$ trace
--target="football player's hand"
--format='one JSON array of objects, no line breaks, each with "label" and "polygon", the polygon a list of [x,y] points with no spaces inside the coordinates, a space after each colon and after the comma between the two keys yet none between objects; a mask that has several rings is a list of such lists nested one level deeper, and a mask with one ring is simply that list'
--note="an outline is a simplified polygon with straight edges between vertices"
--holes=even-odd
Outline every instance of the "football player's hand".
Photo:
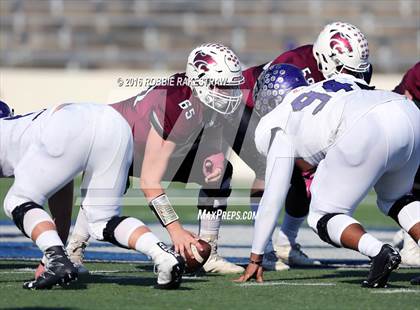
[{"label": "football player's hand", "polygon": [[311,187],[313,179],[315,174],[315,169],[307,171],[306,172],[302,172],[302,176],[304,180],[305,184],[307,197],[310,199],[311,197]]},{"label": "football player's hand", "polygon": [[174,222],[167,226],[169,232],[171,237],[172,242],[174,246],[175,251],[181,254],[185,259],[186,257],[185,253],[188,253],[189,257],[194,257],[193,253],[191,249],[191,245],[194,245],[200,251],[204,250],[203,249],[199,242],[198,243],[199,238],[196,234],[184,229],[178,222]]},{"label": "football player's hand", "polygon": [[205,177],[205,182],[208,183],[217,182],[222,176],[222,174],[224,166],[224,162],[225,158],[223,153],[221,152],[222,153],[215,154],[208,157],[204,160],[203,167],[203,173]]},{"label": "football player's hand", "polygon": [[241,283],[249,281],[251,279],[255,279],[257,283],[262,283],[263,281],[263,269],[261,265],[263,256],[252,253],[251,254],[250,262],[242,275],[238,278],[234,280],[233,281],[237,283]]}]

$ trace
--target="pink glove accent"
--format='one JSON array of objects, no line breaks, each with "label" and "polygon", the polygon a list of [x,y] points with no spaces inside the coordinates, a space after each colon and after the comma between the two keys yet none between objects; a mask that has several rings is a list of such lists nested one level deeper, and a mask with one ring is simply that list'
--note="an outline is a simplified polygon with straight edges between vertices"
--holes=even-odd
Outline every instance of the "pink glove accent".
[{"label": "pink glove accent", "polygon": [[203,173],[205,177],[209,176],[214,170],[215,169],[220,168],[223,172],[225,158],[224,153],[220,152],[221,153],[214,154],[206,158],[203,163]]},{"label": "pink glove accent", "polygon": [[307,172],[302,172],[302,176],[303,176],[306,188],[307,197],[310,199],[311,197],[311,192],[310,190],[311,186],[315,173],[314,171],[305,171]]}]

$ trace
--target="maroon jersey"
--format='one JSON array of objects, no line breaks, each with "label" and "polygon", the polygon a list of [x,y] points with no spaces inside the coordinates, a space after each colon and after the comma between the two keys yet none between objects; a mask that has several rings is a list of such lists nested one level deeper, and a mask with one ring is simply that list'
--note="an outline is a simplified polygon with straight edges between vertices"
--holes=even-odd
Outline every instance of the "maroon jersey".
[{"label": "maroon jersey", "polygon": [[117,103],[110,105],[114,108],[126,119],[130,126],[132,131],[134,142],[134,157],[137,162],[136,165],[140,165],[143,158],[148,135],[152,126],[163,139],[172,141],[177,144],[173,157],[180,157],[185,156],[194,144],[196,140],[202,132],[204,128],[214,126],[211,120],[211,116],[213,112],[206,108],[197,98],[193,96],[190,87],[185,84],[185,73],[177,73],[168,80],[174,82],[167,86],[157,86],[148,89],[138,95]]},{"label": "maroon jersey", "polygon": [[242,86],[243,94],[247,106],[251,108],[254,106],[252,93],[259,76],[264,69],[268,66],[276,64],[285,63],[294,65],[302,70],[307,81],[311,84],[321,81],[325,79],[322,73],[318,70],[318,66],[316,60],[313,55],[312,50],[313,45],[305,45],[286,52],[280,55],[269,63],[251,67],[244,71],[243,74],[245,78],[245,82]]},{"label": "maroon jersey", "polygon": [[419,101],[420,101],[420,61],[413,66],[413,67],[409,69],[398,86],[397,85],[393,92],[396,92],[400,94],[404,94],[406,90],[411,94],[414,100]]}]

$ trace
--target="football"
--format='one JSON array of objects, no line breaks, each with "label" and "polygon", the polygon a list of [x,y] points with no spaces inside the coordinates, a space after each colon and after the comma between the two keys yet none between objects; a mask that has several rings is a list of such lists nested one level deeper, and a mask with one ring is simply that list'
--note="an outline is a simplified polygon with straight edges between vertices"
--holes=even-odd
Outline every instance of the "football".
[{"label": "football", "polygon": [[194,273],[198,271],[207,261],[209,257],[211,252],[211,248],[210,244],[205,241],[200,239],[199,241],[198,241],[203,248],[202,252],[201,250],[200,252],[193,244],[191,247],[193,253],[193,257],[189,256],[187,252],[185,252],[186,258],[186,266],[185,273]]}]

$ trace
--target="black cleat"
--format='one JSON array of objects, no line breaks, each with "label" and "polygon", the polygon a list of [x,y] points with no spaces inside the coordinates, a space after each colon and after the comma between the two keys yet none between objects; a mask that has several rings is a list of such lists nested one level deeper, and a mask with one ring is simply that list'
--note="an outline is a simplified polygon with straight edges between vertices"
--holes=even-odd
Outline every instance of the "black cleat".
[{"label": "black cleat", "polygon": [[411,279],[410,283],[412,284],[410,285],[420,285],[420,276],[419,276],[417,277],[416,277],[412,279]]},{"label": "black cleat", "polygon": [[49,248],[45,252],[45,257],[47,258],[47,262],[45,267],[45,271],[36,279],[32,281],[26,282],[23,284],[23,288],[28,289],[36,290],[37,289],[51,289],[55,285],[69,285],[70,281],[77,280],[78,274],[77,270],[71,262],[62,246],[54,246]]},{"label": "black cleat", "polygon": [[185,260],[181,255],[170,249],[165,245],[161,242],[157,244],[161,247],[162,251],[163,250],[161,255],[156,259],[155,263],[155,267],[157,271],[158,278],[156,288],[161,289],[175,289],[179,288],[182,281],[182,276],[185,270]]},{"label": "black cleat", "polygon": [[387,287],[387,282],[392,270],[397,269],[401,261],[400,255],[391,245],[386,244],[383,245],[379,254],[371,259],[371,266],[369,274],[367,280],[363,281],[362,287],[373,288],[382,288]]}]

